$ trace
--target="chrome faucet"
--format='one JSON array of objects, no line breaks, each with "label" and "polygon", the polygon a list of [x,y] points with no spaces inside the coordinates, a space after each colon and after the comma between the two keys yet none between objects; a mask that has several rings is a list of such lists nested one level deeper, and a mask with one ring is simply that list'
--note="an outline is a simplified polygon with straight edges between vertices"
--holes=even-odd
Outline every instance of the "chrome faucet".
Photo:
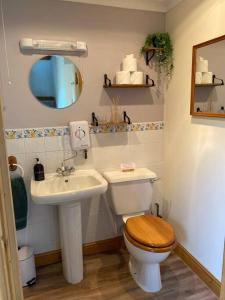
[{"label": "chrome faucet", "polygon": [[61,176],[69,176],[73,171],[74,173],[75,169],[74,167],[69,167],[64,165],[64,163],[62,163],[62,166],[57,168],[56,173]]},{"label": "chrome faucet", "polygon": [[61,165],[62,166],[57,168],[56,173],[60,176],[68,176],[75,171],[75,169],[72,165],[72,167],[65,166],[65,161],[69,160],[77,156],[77,153],[71,157],[64,159]]}]

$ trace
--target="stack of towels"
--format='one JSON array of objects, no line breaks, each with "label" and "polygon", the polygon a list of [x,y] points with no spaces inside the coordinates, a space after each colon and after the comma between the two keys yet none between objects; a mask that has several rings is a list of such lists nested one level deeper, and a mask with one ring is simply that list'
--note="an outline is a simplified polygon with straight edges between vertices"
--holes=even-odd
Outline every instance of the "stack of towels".
[{"label": "stack of towels", "polygon": [[206,60],[202,57],[198,56],[196,62],[196,69],[195,80],[195,84],[211,84],[213,80],[213,73],[208,71],[208,60]]},{"label": "stack of towels", "polygon": [[122,71],[120,71],[116,72],[116,84],[143,84],[143,72],[139,71],[137,71],[137,60],[134,56],[134,54],[128,54],[130,55],[126,55],[122,62]]}]

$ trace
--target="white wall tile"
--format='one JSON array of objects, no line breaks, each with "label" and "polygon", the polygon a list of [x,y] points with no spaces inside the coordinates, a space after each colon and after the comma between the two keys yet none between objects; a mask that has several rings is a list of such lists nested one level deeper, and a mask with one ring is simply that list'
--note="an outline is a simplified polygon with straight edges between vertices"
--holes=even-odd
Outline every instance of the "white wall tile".
[{"label": "white wall tile", "polygon": [[45,137],[44,140],[44,148],[46,152],[53,151],[62,151],[63,149],[63,137],[59,136],[55,136],[51,137]]},{"label": "white wall tile", "polygon": [[50,173],[54,173],[58,167],[60,167],[64,157],[63,152],[64,151],[52,151],[50,152],[46,152],[46,172]]},{"label": "white wall tile", "polygon": [[146,131],[139,131],[129,132],[128,135],[128,143],[129,145],[146,144],[158,142],[162,142],[163,140],[163,130],[148,130]]},{"label": "white wall tile", "polygon": [[107,212],[108,215],[109,213],[110,208],[109,205],[109,200],[104,196],[106,195],[98,195],[84,200],[83,202],[82,200],[82,215],[85,215],[87,218],[92,215],[96,215],[102,213]]},{"label": "white wall tile", "polygon": [[151,143],[153,144],[149,144],[131,145],[129,147],[129,158],[136,163],[136,165],[141,167],[148,166],[154,163],[162,161],[163,157],[163,149],[161,144],[159,143]]},{"label": "white wall tile", "polygon": [[65,135],[61,137],[62,145],[64,151],[72,151],[70,140],[70,136],[69,135]]},{"label": "white wall tile", "polygon": [[94,164],[93,150],[90,147],[87,152],[87,159],[84,159],[84,152],[82,151],[78,151],[78,154],[76,158],[74,158],[73,163],[74,167],[80,169],[88,169],[93,168]]},{"label": "white wall tile", "polygon": [[99,213],[101,214],[91,215],[86,219],[86,224],[84,219],[83,221],[82,228],[83,239],[83,243],[89,243],[94,241],[107,239],[110,238],[117,236],[116,223],[116,219],[112,220],[114,219],[109,218],[107,214],[105,213]]},{"label": "white wall tile", "polygon": [[7,151],[8,155],[23,154],[24,154],[25,150],[25,144],[24,140],[26,140],[22,138],[20,139],[7,139],[6,142]]},{"label": "white wall tile", "polygon": [[115,168],[119,168],[122,162],[126,162],[130,160],[129,155],[129,147],[124,145],[119,145],[121,146],[113,146],[103,147],[93,148],[92,150],[93,154],[94,164],[99,170],[106,169]]},{"label": "white wall tile", "polygon": [[45,148],[44,147],[45,143],[43,142],[45,142],[44,137],[41,137],[37,138],[25,138],[25,152],[28,153],[41,152],[45,152]]},{"label": "white wall tile", "polygon": [[91,146],[94,147],[113,147],[117,146],[126,145],[128,144],[128,132],[118,132],[116,133],[108,133],[92,134],[91,137]]},{"label": "white wall tile", "polygon": [[53,219],[57,216],[56,209],[57,211],[57,207],[53,206],[44,205],[40,205],[36,204],[32,201],[30,201],[29,206],[29,224],[44,222],[47,222]]},{"label": "white wall tile", "polygon": [[58,231],[58,229],[54,228],[53,222],[51,222],[45,221],[47,222],[34,223],[30,226],[28,227],[29,233],[28,232],[29,245],[33,247],[35,253],[39,253],[54,250],[55,245],[56,241],[59,238],[56,238],[56,231]]}]

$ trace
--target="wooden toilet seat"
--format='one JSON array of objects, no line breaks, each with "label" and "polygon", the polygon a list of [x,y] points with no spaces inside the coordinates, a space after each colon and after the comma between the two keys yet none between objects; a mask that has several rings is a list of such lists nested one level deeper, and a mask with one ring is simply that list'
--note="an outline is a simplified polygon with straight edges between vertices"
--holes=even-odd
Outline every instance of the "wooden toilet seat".
[{"label": "wooden toilet seat", "polygon": [[176,240],[173,228],[170,224],[161,218],[151,215],[142,215],[140,216],[132,217],[127,220],[124,231],[126,237],[130,243],[137,247],[146,251],[153,252],[157,252],[159,253],[171,251],[176,245]]}]

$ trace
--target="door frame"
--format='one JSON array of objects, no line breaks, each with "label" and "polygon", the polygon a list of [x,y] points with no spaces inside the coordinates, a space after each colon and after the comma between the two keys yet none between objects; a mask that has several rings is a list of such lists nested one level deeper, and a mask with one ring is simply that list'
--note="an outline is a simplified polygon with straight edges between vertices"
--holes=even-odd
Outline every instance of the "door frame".
[{"label": "door frame", "polygon": [[0,279],[0,288],[1,292],[0,297],[2,296],[4,300],[24,300],[23,295],[21,282],[20,278],[17,247],[16,234],[14,213],[12,197],[11,192],[11,186],[9,178],[9,172],[7,158],[5,138],[5,132],[3,124],[2,101],[0,98],[0,268],[1,272]]},{"label": "door frame", "polygon": [[224,250],[223,265],[222,280],[221,285],[220,300],[225,300],[225,242],[224,244]]}]

